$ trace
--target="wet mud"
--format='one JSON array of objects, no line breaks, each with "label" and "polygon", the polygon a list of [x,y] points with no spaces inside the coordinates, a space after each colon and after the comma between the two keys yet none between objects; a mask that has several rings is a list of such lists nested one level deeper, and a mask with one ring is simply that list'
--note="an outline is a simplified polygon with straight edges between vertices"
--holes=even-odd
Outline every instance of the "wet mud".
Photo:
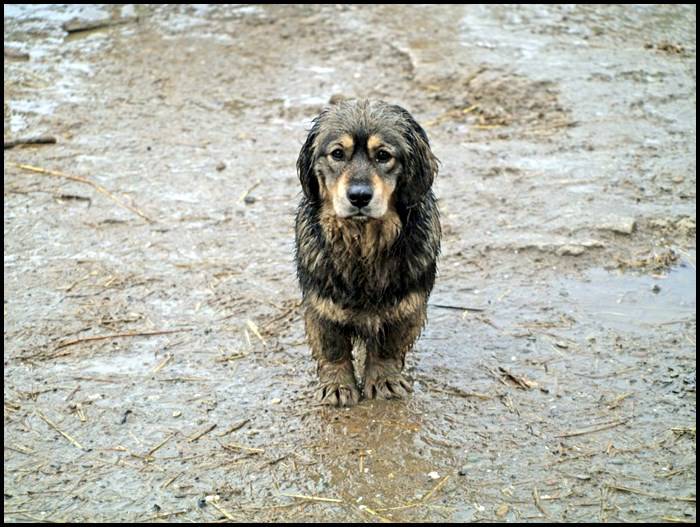
[{"label": "wet mud", "polygon": [[[696,475],[696,78],[696,6],[5,6],[4,87],[4,521],[635,521],[695,522]],[[364,401],[349,410],[314,406],[315,366],[305,341],[293,260],[293,217],[300,190],[294,164],[311,120],[330,99],[341,97],[379,98],[403,105],[425,126],[442,167],[436,183],[444,233],[438,280],[430,302],[428,324],[406,364],[415,392],[404,401]],[[48,136],[56,143],[32,144],[28,139]]]}]

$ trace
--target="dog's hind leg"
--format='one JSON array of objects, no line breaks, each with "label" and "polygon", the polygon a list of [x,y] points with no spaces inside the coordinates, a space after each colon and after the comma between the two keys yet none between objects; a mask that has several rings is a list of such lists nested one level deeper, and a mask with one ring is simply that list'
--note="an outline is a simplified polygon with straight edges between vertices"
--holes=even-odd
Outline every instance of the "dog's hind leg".
[{"label": "dog's hind leg", "polygon": [[412,391],[411,384],[401,373],[404,366],[406,353],[411,349],[415,341],[419,336],[425,321],[425,309],[424,307],[402,321],[385,325],[381,334],[367,340],[367,355],[363,379],[363,393],[365,398],[388,399],[405,397]]},{"label": "dog's hind leg", "polygon": [[319,403],[334,406],[353,406],[359,402],[359,393],[354,374],[352,360],[352,339],[350,331],[338,324],[328,320],[315,313],[312,309],[308,309],[305,315],[306,332],[313,356],[317,361],[317,370],[319,377],[320,385],[315,394],[315,398]]}]

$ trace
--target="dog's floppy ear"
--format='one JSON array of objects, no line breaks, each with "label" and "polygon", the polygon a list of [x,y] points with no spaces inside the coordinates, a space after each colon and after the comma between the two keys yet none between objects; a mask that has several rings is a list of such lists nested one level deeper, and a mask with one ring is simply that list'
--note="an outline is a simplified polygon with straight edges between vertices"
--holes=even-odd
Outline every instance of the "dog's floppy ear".
[{"label": "dog's floppy ear", "polygon": [[438,170],[438,159],[431,151],[427,135],[424,130],[407,111],[399,106],[395,106],[407,124],[407,129],[404,134],[409,149],[405,163],[406,172],[399,186],[399,199],[405,206],[410,207],[418,203],[430,189]]},{"label": "dog's floppy ear", "polygon": [[321,116],[314,119],[314,124],[308,135],[297,160],[297,170],[304,194],[310,200],[315,202],[320,199],[318,181],[314,169],[314,164],[316,155],[314,145],[318,135],[320,127],[319,123]]}]

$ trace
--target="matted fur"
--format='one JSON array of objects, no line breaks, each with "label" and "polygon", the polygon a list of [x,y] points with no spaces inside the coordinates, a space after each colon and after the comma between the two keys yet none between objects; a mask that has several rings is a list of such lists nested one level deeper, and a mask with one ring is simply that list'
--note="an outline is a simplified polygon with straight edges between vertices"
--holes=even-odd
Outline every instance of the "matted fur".
[{"label": "matted fur", "polygon": [[[304,193],[296,217],[296,262],[305,310],[306,333],[313,356],[317,360],[320,385],[315,397],[323,404],[350,405],[358,403],[360,393],[353,373],[352,354],[353,343],[362,340],[366,345],[367,357],[362,378],[363,395],[368,398],[389,398],[406,396],[411,387],[401,373],[406,355],[420,334],[426,320],[427,299],[433,287],[440,244],[440,226],[437,205],[431,187],[437,172],[437,160],[431,152],[427,135],[405,109],[381,102],[343,102],[325,109],[316,119],[299,156],[297,168]],[[338,202],[345,202],[348,185],[358,182],[369,185],[380,204],[381,217],[342,217],[337,210]],[[343,162],[333,162],[325,150],[335,142],[345,149],[354,149]],[[383,144],[392,154],[391,160],[380,166],[371,156]]]}]

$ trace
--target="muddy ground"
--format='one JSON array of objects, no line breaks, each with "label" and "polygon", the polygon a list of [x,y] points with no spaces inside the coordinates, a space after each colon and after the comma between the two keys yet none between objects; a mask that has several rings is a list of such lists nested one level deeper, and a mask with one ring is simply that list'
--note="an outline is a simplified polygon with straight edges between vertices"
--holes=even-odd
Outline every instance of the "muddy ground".
[{"label": "muddy ground", "polygon": [[[6,521],[696,521],[696,471],[696,6],[253,6],[5,6],[4,140],[51,134],[57,143],[4,150],[4,517]],[[304,339],[293,261],[293,217],[300,190],[294,165],[310,121],[332,96],[380,98],[406,106],[425,127],[442,164],[436,186],[443,222],[443,249],[427,327],[407,363],[415,394],[406,401],[368,402],[341,411],[312,405],[316,369]],[[74,19],[114,24],[68,34],[62,24]],[[98,183],[106,193],[67,174]]]}]

